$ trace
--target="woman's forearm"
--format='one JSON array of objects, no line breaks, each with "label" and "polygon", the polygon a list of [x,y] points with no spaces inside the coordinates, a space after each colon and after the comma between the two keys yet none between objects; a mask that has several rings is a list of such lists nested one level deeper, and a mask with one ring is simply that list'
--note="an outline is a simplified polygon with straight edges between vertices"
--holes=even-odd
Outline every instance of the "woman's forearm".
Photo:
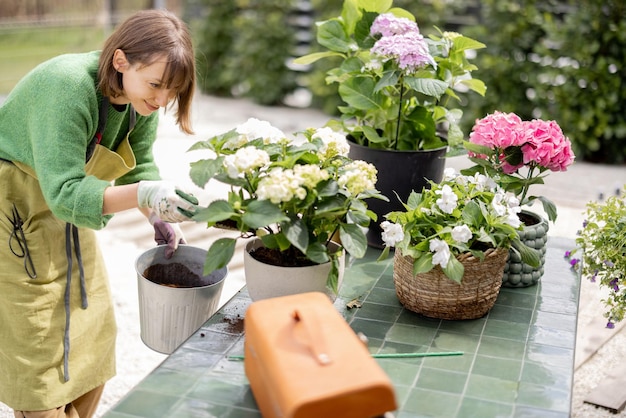
[{"label": "woman's forearm", "polygon": [[103,214],[106,215],[115,213],[138,207],[137,191],[138,183],[132,184],[117,186],[111,186],[105,189],[103,201]]}]

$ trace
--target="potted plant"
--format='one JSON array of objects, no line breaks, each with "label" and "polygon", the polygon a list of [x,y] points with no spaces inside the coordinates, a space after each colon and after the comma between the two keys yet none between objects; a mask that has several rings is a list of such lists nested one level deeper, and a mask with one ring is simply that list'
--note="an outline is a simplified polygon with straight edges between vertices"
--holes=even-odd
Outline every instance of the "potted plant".
[{"label": "potted plant", "polygon": [[381,258],[387,257],[391,247],[395,247],[394,276],[396,291],[401,303],[410,310],[429,316],[446,319],[467,319],[481,317],[493,306],[499,292],[504,265],[510,248],[514,247],[528,263],[536,265],[540,261],[537,252],[523,244],[517,235],[522,223],[517,215],[521,210],[518,200],[511,194],[506,192],[489,177],[478,173],[472,176],[463,175],[448,167],[440,184],[431,182],[431,187],[420,192],[412,192],[403,211],[390,212],[382,224],[385,246]]},{"label": "potted plant", "polygon": [[[482,81],[472,78],[472,73],[476,68],[468,58],[467,51],[485,48],[484,44],[457,33],[443,32],[436,28],[434,33],[427,37],[423,36],[413,15],[406,10],[392,7],[391,0],[345,0],[340,16],[317,23],[317,42],[327,50],[310,54],[295,60],[300,64],[310,64],[320,59],[335,59],[340,63],[327,72],[327,83],[338,83],[338,94],[345,104],[338,108],[342,118],[330,122],[328,126],[347,134],[351,144],[350,156],[374,163],[379,172],[379,190],[391,199],[391,203],[371,202],[371,208],[379,216],[402,207],[401,203],[412,190],[420,190],[429,184],[427,180],[440,181],[445,163],[444,157],[449,146],[451,154],[462,149],[463,134],[459,126],[462,110],[451,106],[451,100],[458,103],[463,92],[473,91],[483,96],[486,89]],[[377,226],[367,237],[374,246],[382,246],[380,230]]]},{"label": "potted plant", "polygon": [[[530,186],[543,184],[548,172],[566,171],[567,167],[573,163],[574,157],[570,142],[556,122],[540,120],[523,121],[517,114],[497,111],[476,121],[469,138],[464,145],[474,166],[461,171],[465,174],[483,173],[489,176],[505,190],[514,194],[522,206],[532,205],[536,201],[540,201],[549,221],[555,222],[557,215],[557,209],[553,202],[544,196],[529,195]],[[540,266],[534,267],[523,263],[518,254],[512,251],[506,266],[503,285],[509,287],[525,287],[537,283],[543,273],[547,240],[548,223],[538,214],[525,210],[519,214],[525,227],[520,235],[522,240],[542,253]]]},{"label": "potted plant", "polygon": [[[207,149],[215,154],[214,158],[202,159],[191,164],[190,177],[197,186],[204,187],[211,178],[231,186],[227,199],[214,201],[193,215],[194,220],[207,223],[208,227],[225,226],[240,232],[239,237],[218,239],[209,248],[204,269],[210,271],[226,266],[233,256],[237,239],[258,237],[274,261],[262,260],[278,266],[300,266],[330,264],[324,282],[336,293],[340,274],[340,257],[343,249],[353,257],[362,257],[368,247],[363,229],[369,224],[371,216],[364,201],[368,198],[385,198],[376,191],[376,169],[371,164],[347,158],[348,146],[345,138],[328,128],[308,129],[296,138],[289,139],[283,132],[266,122],[251,118],[243,124],[227,132],[196,143],[190,150]],[[337,234],[342,248],[331,245],[331,238]],[[256,247],[254,257],[259,257],[261,252]]]},{"label": "potted plant", "polygon": [[607,309],[604,315],[607,319],[607,328],[614,328],[615,324],[623,320],[626,309],[626,237],[624,233],[626,229],[626,186],[620,194],[609,198],[604,202],[588,202],[586,206],[585,219],[583,226],[576,238],[576,249],[569,251],[565,254],[573,268],[583,276],[594,282],[598,282],[608,293],[603,301]]}]

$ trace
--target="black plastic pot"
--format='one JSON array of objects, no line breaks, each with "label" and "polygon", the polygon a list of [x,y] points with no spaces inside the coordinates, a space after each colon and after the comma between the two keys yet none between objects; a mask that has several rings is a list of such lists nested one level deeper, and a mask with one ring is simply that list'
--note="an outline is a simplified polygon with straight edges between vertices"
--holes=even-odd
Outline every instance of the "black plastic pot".
[{"label": "black plastic pot", "polygon": [[428,179],[438,183],[442,180],[445,166],[445,156],[447,147],[421,151],[401,151],[374,149],[350,142],[349,157],[355,160],[362,160],[372,164],[378,169],[378,180],[376,187],[382,194],[388,197],[390,201],[386,202],[378,199],[371,199],[367,201],[368,206],[378,217],[377,222],[371,222],[367,235],[368,245],[377,248],[383,248],[384,244],[382,240],[380,224],[385,220],[384,215],[390,212],[403,210],[402,202],[406,202],[411,191],[420,192],[424,187],[429,188]]}]

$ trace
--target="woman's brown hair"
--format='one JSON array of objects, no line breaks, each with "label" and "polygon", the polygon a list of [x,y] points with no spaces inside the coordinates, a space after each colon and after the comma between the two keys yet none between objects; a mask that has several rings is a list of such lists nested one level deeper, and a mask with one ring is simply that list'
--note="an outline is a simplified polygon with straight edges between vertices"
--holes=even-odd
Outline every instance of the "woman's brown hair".
[{"label": "woman's brown hair", "polygon": [[123,94],[122,79],[113,65],[113,55],[117,49],[122,49],[131,65],[138,64],[146,67],[162,57],[167,57],[167,62],[163,77],[165,88],[172,88],[176,90],[176,117],[177,123],[182,131],[188,134],[192,134],[190,109],[195,88],[196,76],[194,51],[189,31],[186,25],[171,12],[164,10],[144,10],[134,14],[121,24],[107,40],[101,53],[98,73],[99,87],[105,97],[117,97]]}]

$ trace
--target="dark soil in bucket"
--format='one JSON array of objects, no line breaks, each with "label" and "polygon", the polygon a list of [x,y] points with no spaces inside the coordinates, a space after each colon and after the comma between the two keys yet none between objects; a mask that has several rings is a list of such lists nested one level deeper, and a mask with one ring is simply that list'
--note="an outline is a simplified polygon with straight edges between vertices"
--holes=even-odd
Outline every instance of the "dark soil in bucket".
[{"label": "dark soil in bucket", "polygon": [[184,265],[179,263],[171,263],[169,264],[155,264],[150,266],[144,271],[143,276],[150,281],[160,285],[178,288],[189,288],[206,286],[208,283],[203,282],[202,278]]}]

